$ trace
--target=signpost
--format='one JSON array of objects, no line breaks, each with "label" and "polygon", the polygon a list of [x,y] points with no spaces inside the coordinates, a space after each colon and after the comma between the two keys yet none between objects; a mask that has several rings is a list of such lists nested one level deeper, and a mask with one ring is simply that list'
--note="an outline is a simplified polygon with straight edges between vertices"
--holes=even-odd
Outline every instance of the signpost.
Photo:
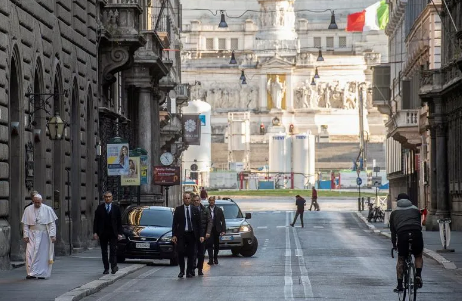
[{"label": "signpost", "polygon": [[180,185],[180,167],[176,166],[153,166],[153,184],[158,185],[165,186],[166,192],[166,207],[168,207],[168,191],[170,186]]},{"label": "signpost", "polygon": [[361,211],[361,190],[362,180],[359,176],[359,172],[358,174],[358,178],[357,176],[356,182],[358,186],[358,190],[359,194],[358,199],[358,211]]},{"label": "signpost", "polygon": [[378,194],[378,190],[382,185],[382,177],[380,176],[378,176],[378,172],[380,172],[380,167],[374,167],[374,171],[376,174],[376,176],[374,177],[372,177],[372,186],[376,188],[376,206],[379,206]]}]

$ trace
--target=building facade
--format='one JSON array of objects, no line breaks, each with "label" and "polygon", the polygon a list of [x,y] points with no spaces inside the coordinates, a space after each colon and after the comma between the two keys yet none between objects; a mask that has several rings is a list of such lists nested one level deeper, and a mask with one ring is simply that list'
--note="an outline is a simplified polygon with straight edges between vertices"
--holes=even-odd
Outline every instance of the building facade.
[{"label": "building facade", "polygon": [[[429,164],[431,160],[429,150],[430,141],[428,130],[428,106],[422,105],[419,94],[421,75],[425,70],[439,68],[441,61],[441,23],[437,12],[440,8],[441,2],[435,0],[435,5],[424,0],[415,0],[401,1],[390,1],[390,21],[385,31],[389,38],[390,63],[380,67],[382,74],[377,74],[378,77],[388,77],[382,94],[376,93],[373,97],[380,110],[389,114],[390,118],[387,124],[387,168],[390,187],[390,198],[395,199],[400,192],[407,192],[417,207],[423,208],[428,204],[430,197]],[[390,96],[382,102],[382,96],[385,94]]]},{"label": "building facade", "polygon": [[[151,166],[158,163],[162,147],[174,151],[177,158],[181,155],[181,128],[173,130],[174,137],[162,135],[158,129],[171,123],[160,111],[177,110],[174,99],[187,100],[187,87],[180,86],[180,58],[165,51],[179,42],[178,25],[181,17],[179,1],[114,0],[66,1],[28,1],[0,0],[0,165],[0,269],[9,268],[12,261],[23,261],[24,255],[21,218],[24,206],[30,202],[30,190],[38,190],[45,203],[53,208],[58,216],[56,254],[68,254],[92,245],[92,229],[93,215],[104,191],[111,190],[117,202],[124,206],[136,201],[136,189],[120,187],[120,177],[107,177],[106,144],[111,138],[118,137],[128,140],[131,150],[139,147],[147,150]],[[165,197],[160,186],[144,185],[141,189],[141,202],[162,205]],[[48,120],[57,114],[67,123],[62,140],[49,140],[50,132],[47,127]],[[176,201],[180,202],[179,189],[171,189]],[[175,143],[179,148],[172,150],[170,145]],[[175,89],[180,92],[167,97]]]},{"label": "building facade", "polygon": [[461,186],[462,180],[460,150],[460,139],[462,131],[461,123],[462,67],[461,48],[462,30],[462,3],[458,1],[447,1],[440,11],[442,36],[441,67],[423,71],[422,73],[420,95],[421,99],[429,107],[428,118],[428,127],[430,134],[430,200],[428,205],[430,222],[428,226],[432,229],[438,229],[438,219],[445,218],[452,218],[451,229],[456,230],[462,230],[462,213]]}]

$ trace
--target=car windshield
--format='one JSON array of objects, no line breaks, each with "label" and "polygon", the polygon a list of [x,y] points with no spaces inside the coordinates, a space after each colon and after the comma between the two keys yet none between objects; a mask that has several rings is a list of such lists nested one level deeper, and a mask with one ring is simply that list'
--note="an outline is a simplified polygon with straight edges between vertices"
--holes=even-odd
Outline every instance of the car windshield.
[{"label": "car windshield", "polygon": [[172,227],[173,217],[171,210],[152,210],[148,208],[134,208],[127,213],[124,217],[123,223],[125,224],[137,226],[149,226],[168,227]]},{"label": "car windshield", "polygon": [[[216,206],[220,207],[223,211],[225,219],[230,219],[243,218],[243,215],[240,209],[236,204],[232,203],[228,204],[217,204]],[[208,207],[208,204],[206,204],[204,205]]]}]

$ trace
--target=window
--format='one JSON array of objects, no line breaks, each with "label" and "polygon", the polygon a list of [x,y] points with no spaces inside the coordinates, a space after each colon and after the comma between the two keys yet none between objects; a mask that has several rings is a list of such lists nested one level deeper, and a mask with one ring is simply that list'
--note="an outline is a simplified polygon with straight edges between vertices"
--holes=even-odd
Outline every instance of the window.
[{"label": "window", "polygon": [[206,50],[213,50],[213,38],[206,38]]},{"label": "window", "polygon": [[231,38],[231,50],[238,50],[239,48],[239,42],[238,38]]},{"label": "window", "polygon": [[334,38],[332,37],[326,37],[326,47],[329,48],[334,48]]},{"label": "window", "polygon": [[346,37],[339,37],[339,48],[346,48],[347,46],[347,42]]},{"label": "window", "polygon": [[314,47],[317,48],[321,48],[321,38],[319,37],[314,37]]},{"label": "window", "polygon": [[225,50],[226,48],[226,39],[222,38],[221,37],[218,41],[218,49],[221,50]]}]

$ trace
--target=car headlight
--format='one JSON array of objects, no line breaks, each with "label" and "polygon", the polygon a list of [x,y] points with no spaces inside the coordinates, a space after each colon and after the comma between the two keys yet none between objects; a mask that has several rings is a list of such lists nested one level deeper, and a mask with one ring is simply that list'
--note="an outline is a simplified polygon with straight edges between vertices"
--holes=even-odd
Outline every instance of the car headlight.
[{"label": "car headlight", "polygon": [[165,242],[170,242],[172,241],[172,237],[170,236],[164,236],[160,238],[160,241]]},{"label": "car headlight", "polygon": [[251,231],[251,227],[248,225],[242,225],[241,227],[240,225],[239,231],[242,232],[249,232]]}]

